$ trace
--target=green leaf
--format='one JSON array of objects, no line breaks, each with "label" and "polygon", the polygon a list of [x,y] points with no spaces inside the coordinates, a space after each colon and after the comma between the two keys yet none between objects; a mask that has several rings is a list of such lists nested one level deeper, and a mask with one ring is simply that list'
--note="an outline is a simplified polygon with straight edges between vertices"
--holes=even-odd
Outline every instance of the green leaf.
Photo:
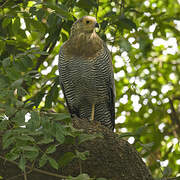
[{"label": "green leaf", "polygon": [[86,160],[87,158],[88,155],[89,157],[89,151],[81,152],[80,152],[77,150],[75,150],[76,154],[76,157],[82,160]]},{"label": "green leaf", "polygon": [[130,19],[127,18],[123,16],[120,16],[119,22],[118,20],[116,23],[119,27],[120,28],[122,28],[130,30],[134,29],[137,30],[136,24]]},{"label": "green leaf", "polygon": [[47,97],[46,95],[45,106],[47,108],[51,108],[52,107],[52,103],[53,99],[52,94],[48,93]]},{"label": "green leaf", "polygon": [[0,131],[6,130],[9,123],[7,120],[4,120],[0,122]]},{"label": "green leaf", "polygon": [[8,147],[16,142],[15,137],[11,137],[6,140],[6,142],[3,138],[3,149],[7,149]]},{"label": "green leaf", "polygon": [[33,62],[31,58],[28,56],[24,56],[22,60],[23,65],[27,68],[29,68],[33,66]]},{"label": "green leaf", "polygon": [[19,70],[16,69],[16,67],[12,67],[10,72],[10,67],[9,69],[5,68],[7,69],[7,74],[8,78],[14,81],[22,77]]},{"label": "green leaf", "polygon": [[31,151],[38,152],[39,151],[37,147],[33,146],[22,146],[21,149],[25,151]]},{"label": "green leaf", "polygon": [[46,137],[42,137],[44,138],[36,143],[39,144],[48,144],[52,142],[54,142],[53,138],[48,137],[50,138]]},{"label": "green leaf", "polygon": [[14,123],[15,122],[17,125],[21,126],[26,125],[25,120],[25,114],[28,112],[25,110],[20,110],[22,111],[18,111],[15,116],[16,117],[12,119]]},{"label": "green leaf", "polygon": [[51,154],[56,151],[56,145],[52,145],[50,146],[46,149],[46,153],[49,154]]},{"label": "green leaf", "polygon": [[146,132],[147,128],[147,126],[143,125],[145,126],[142,126],[136,129],[135,134],[137,136],[141,136],[142,135]]},{"label": "green leaf", "polygon": [[45,89],[43,89],[37,93],[32,99],[33,103],[34,101],[34,106],[38,107],[41,101],[45,94]]},{"label": "green leaf", "polygon": [[36,122],[40,120],[40,117],[38,112],[34,111],[32,111],[31,114],[31,120],[36,121]]},{"label": "green leaf", "polygon": [[18,32],[17,36],[21,36],[19,38],[27,39],[27,36],[24,30],[20,29],[18,29],[18,30],[17,34]]},{"label": "green leaf", "polygon": [[56,140],[61,144],[63,144],[65,140],[65,136],[61,133],[63,132],[57,131],[56,134]]},{"label": "green leaf", "polygon": [[93,7],[97,7],[97,4],[95,0],[79,0],[77,4],[77,6],[83,9],[84,9],[89,12],[92,8]]},{"label": "green leaf", "polygon": [[66,132],[65,128],[61,125],[62,126],[58,125],[60,126],[56,126],[56,130],[55,135],[57,141],[61,144],[63,144],[65,140],[65,136],[67,132]]},{"label": "green leaf", "polygon": [[144,148],[148,150],[152,149],[152,148],[154,144],[154,142],[150,142],[152,143],[142,144],[141,144]]},{"label": "green leaf", "polygon": [[123,38],[120,42],[120,48],[121,48],[126,51],[130,51],[131,49],[131,45],[128,40],[124,39]]},{"label": "green leaf", "polygon": [[38,20],[41,21],[45,14],[45,10],[41,8],[42,9],[39,9],[36,13]]},{"label": "green leaf", "polygon": [[55,114],[50,114],[52,115],[52,119],[55,120],[59,121],[67,119],[70,119],[72,117],[68,114],[64,113],[53,113]]},{"label": "green leaf", "polygon": [[140,48],[143,53],[143,54],[146,58],[147,53],[151,50],[152,46],[151,48],[152,45],[151,40],[149,38],[147,33],[143,31],[139,31],[139,40]]},{"label": "green leaf", "polygon": [[21,86],[22,82],[23,84],[23,79],[21,79],[23,78],[19,79],[13,82],[11,86],[11,87],[16,88],[20,86]]},{"label": "green leaf", "polygon": [[11,161],[13,161],[19,158],[20,154],[18,153],[14,153],[10,152],[6,154],[6,158]]},{"label": "green leaf", "polygon": [[78,137],[78,143],[81,144],[83,142],[95,139],[96,138],[103,138],[103,135],[101,134],[80,134]]},{"label": "green leaf", "polygon": [[88,174],[81,174],[76,177],[69,177],[66,179],[71,180],[92,180],[89,176]]},{"label": "green leaf", "polygon": [[54,159],[50,157],[48,157],[48,160],[50,164],[54,169],[58,170],[59,165],[58,164],[55,159]]},{"label": "green leaf", "polygon": [[4,28],[9,24],[11,23],[12,19],[10,17],[6,17],[6,19],[5,17],[2,23],[2,27]]},{"label": "green leaf", "polygon": [[59,5],[46,2],[47,3],[44,3],[42,4],[48,8],[52,8],[50,9],[55,10],[55,12],[59,14],[59,15],[68,19],[69,20],[73,20],[72,16],[67,10],[66,11],[64,7],[59,6]]},{"label": "green leaf", "polygon": [[117,137],[121,138],[126,137],[136,136],[136,134],[135,133],[131,133],[127,132],[128,133],[122,133]]},{"label": "green leaf", "polygon": [[57,78],[56,77],[55,82],[48,93],[47,97],[46,95],[45,106],[47,108],[51,108],[52,106],[52,102],[57,100],[58,96],[58,93],[59,91],[57,87],[57,84],[59,84],[59,79]]},{"label": "green leaf", "polygon": [[6,45],[5,41],[1,41],[0,39],[0,48],[1,46],[0,51],[0,56],[1,54],[5,49]]},{"label": "green leaf", "polygon": [[31,114],[31,118],[28,122],[27,124],[27,128],[29,128],[31,130],[35,130],[39,128],[40,128],[41,122],[40,116],[39,116],[38,112],[34,111],[32,111]]},{"label": "green leaf", "polygon": [[13,65],[16,71],[22,73],[20,72],[25,72],[26,70],[25,66],[24,65],[21,60],[22,59],[19,59],[15,61]]},{"label": "green leaf", "polygon": [[22,155],[21,157],[18,165],[21,170],[24,171],[25,171],[25,167],[26,161],[24,157]]},{"label": "green leaf", "polygon": [[36,15],[36,8],[37,7],[33,6],[31,7],[30,7],[29,11],[32,15]]},{"label": "green leaf", "polygon": [[10,66],[11,60],[10,62],[10,58],[5,58],[3,61],[3,67],[5,68],[9,66]]},{"label": "green leaf", "polygon": [[50,28],[51,27],[56,25],[57,18],[56,13],[51,13],[48,17],[47,21]]},{"label": "green leaf", "polygon": [[76,156],[74,153],[70,152],[67,152],[62,155],[64,156],[61,156],[58,162],[59,166],[62,167],[63,167],[70,163]]},{"label": "green leaf", "polygon": [[33,19],[28,19],[29,23],[31,24],[32,30],[41,34],[44,35],[45,31],[45,29],[44,25],[40,22]]},{"label": "green leaf", "polygon": [[24,102],[17,100],[16,99],[16,103],[15,103],[17,108],[22,108],[24,106]]},{"label": "green leaf", "polygon": [[24,141],[28,142],[26,141],[35,142],[35,139],[33,137],[26,135],[22,135],[24,136],[16,136],[16,138],[20,140]]},{"label": "green leaf", "polygon": [[37,158],[39,154],[39,151],[26,151],[25,150],[24,155],[25,158],[30,160],[31,162]]},{"label": "green leaf", "polygon": [[45,51],[38,51],[33,54],[46,55],[46,56],[49,55],[49,53]]},{"label": "green leaf", "polygon": [[[19,87],[18,86],[17,91],[18,96],[22,96],[20,97],[27,95],[28,93],[23,87]],[[22,101],[22,103],[23,103],[23,102]]]},{"label": "green leaf", "polygon": [[39,167],[43,167],[47,162],[48,158],[46,154],[42,154],[44,155],[40,158],[39,163]]},{"label": "green leaf", "polygon": [[6,112],[5,112],[7,116],[11,116],[15,114],[16,110],[14,107],[8,107],[7,109],[6,107]]},{"label": "green leaf", "polygon": [[3,136],[2,141],[3,143],[7,141],[8,141],[8,139],[12,136],[14,136],[14,134],[12,130],[9,130],[5,132]]},{"label": "green leaf", "polygon": [[20,18],[18,17],[16,17],[15,20],[12,25],[12,31],[15,33],[13,34],[18,34],[18,32],[20,28]]}]

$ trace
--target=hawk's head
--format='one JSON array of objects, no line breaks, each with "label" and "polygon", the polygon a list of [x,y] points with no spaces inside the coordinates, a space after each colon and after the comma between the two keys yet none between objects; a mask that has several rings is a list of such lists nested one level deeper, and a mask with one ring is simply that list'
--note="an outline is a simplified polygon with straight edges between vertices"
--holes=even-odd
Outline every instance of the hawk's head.
[{"label": "hawk's head", "polygon": [[99,27],[99,23],[98,25],[96,18],[91,16],[85,16],[81,18],[76,21],[73,25],[71,29],[71,34],[76,33],[74,32],[79,33],[92,33],[96,27]]}]

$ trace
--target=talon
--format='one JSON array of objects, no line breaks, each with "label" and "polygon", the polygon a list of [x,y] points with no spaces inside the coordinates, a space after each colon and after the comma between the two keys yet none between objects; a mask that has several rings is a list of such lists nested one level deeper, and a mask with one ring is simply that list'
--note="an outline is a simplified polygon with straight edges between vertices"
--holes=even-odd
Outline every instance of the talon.
[{"label": "talon", "polygon": [[93,122],[94,120],[95,108],[95,104],[92,104],[91,119]]}]

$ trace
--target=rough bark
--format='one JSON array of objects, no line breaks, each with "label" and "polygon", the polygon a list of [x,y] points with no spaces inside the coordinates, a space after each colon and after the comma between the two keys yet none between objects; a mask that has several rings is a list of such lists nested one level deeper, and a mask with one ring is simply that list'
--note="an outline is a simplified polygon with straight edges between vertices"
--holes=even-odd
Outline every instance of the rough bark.
[{"label": "rough bark", "polygon": [[[81,162],[77,159],[75,159],[69,164],[63,168],[57,171],[53,169],[48,165],[47,165],[41,169],[63,175],[67,175],[76,176],[80,173],[80,168],[82,173],[86,173],[90,175],[90,177],[102,177],[113,180],[153,180],[150,172],[141,158],[137,151],[127,141],[120,139],[117,135],[106,128],[102,126],[98,123],[90,123],[85,120],[74,119],[74,127],[82,129],[87,133],[102,133],[105,138],[98,138],[88,141],[76,146],[76,147],[70,144],[60,146],[57,150],[52,156],[57,159],[66,152],[74,152],[76,148],[79,152],[88,151],[90,154],[86,160]],[[12,176],[14,180],[20,180],[25,178],[22,173],[16,165],[6,161],[0,159],[0,175],[6,179],[10,179]],[[39,172],[33,171],[26,175],[28,180],[39,180],[41,179],[52,180],[61,179],[53,176],[43,174]],[[13,176],[20,175],[22,176],[15,177]]]}]

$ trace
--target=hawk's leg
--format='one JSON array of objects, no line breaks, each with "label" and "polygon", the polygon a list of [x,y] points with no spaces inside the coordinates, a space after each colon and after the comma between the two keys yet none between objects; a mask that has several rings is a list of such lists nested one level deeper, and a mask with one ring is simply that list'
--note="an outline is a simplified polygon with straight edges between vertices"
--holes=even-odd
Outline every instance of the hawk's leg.
[{"label": "hawk's leg", "polygon": [[95,104],[92,104],[91,119],[91,121],[94,121],[95,108]]}]

